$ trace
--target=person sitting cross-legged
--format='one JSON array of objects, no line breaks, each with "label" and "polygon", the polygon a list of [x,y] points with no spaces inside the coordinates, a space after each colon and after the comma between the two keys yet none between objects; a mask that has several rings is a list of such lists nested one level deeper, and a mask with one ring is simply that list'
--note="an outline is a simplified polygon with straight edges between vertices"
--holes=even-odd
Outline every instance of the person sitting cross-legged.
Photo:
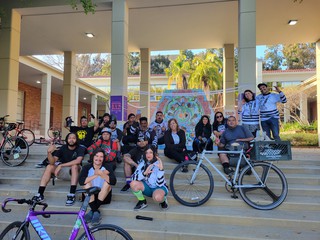
[{"label": "person sitting cross-legged", "polygon": [[152,145],[148,145],[145,152],[143,156],[143,161],[140,162],[136,170],[132,176],[132,181],[130,184],[133,193],[139,201],[134,208],[134,210],[140,210],[147,207],[147,202],[144,196],[152,197],[154,201],[158,202],[161,209],[165,210],[168,209],[168,203],[166,197],[168,193],[168,189],[166,186],[163,164],[160,158],[156,156],[156,152]]},{"label": "person sitting cross-legged", "polygon": [[[242,126],[237,124],[236,118],[234,116],[230,116],[227,120],[227,124],[228,126],[221,136],[220,141],[219,145],[218,143],[219,150],[224,150],[224,151],[228,150],[228,146],[229,146],[234,143],[244,144],[254,139],[254,138],[251,132],[246,128]],[[230,167],[228,155],[225,153],[219,153],[219,158],[224,169],[224,173],[228,175],[232,173],[234,171]]]},{"label": "person sitting cross-legged", "polygon": [[101,216],[99,208],[102,204],[110,204],[112,195],[112,190],[111,185],[116,185],[116,178],[113,172],[111,165],[104,165],[105,152],[102,148],[98,148],[93,151],[90,157],[92,163],[84,166],[81,171],[79,179],[79,184],[86,189],[93,187],[97,187],[101,188],[99,193],[91,196],[89,203],[91,210],[85,215],[85,219],[88,224],[90,221],[93,226],[100,224]]},{"label": "person sitting cross-legged", "polygon": [[[70,206],[73,205],[75,201],[75,193],[78,181],[79,172],[81,163],[83,159],[84,155],[86,149],[82,146],[79,145],[78,139],[76,133],[69,133],[66,137],[66,144],[62,146],[58,151],[55,145],[50,145],[47,151],[48,155],[47,154],[49,165],[47,165],[40,182],[38,193],[35,197],[40,201],[44,201],[44,193],[45,189],[53,174],[58,178],[64,180],[71,180],[70,192],[67,196],[66,206]],[[71,172],[71,177],[69,176]]]}]

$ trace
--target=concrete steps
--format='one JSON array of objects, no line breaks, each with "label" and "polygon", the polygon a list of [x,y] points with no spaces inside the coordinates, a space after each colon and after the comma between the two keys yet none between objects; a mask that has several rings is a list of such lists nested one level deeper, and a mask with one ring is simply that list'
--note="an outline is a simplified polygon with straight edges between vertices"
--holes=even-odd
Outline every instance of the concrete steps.
[{"label": "concrete steps", "polygon": [[[221,177],[214,174],[215,185],[214,192],[211,198],[206,204],[194,208],[186,207],[176,202],[170,192],[168,198],[170,208],[165,212],[161,211],[158,205],[154,203],[152,199],[148,198],[148,207],[138,212],[132,211],[137,201],[131,192],[121,193],[120,190],[125,182],[121,163],[116,170],[117,183],[113,190],[113,198],[112,203],[101,207],[103,218],[102,223],[112,223],[120,226],[127,230],[135,239],[309,239],[319,239],[320,233],[320,168],[320,149],[293,149],[293,161],[280,161],[275,164],[285,173],[289,186],[288,196],[282,205],[272,211],[262,211],[256,210],[246,205],[239,195],[239,199],[232,199],[224,187]],[[7,167],[0,161],[0,202],[7,197],[24,198],[31,198],[37,191],[43,169],[37,169],[33,166],[45,158],[47,146],[31,146],[30,155],[25,164],[16,168]],[[57,180],[54,187],[50,182],[46,189],[45,198],[50,210],[77,211],[81,205],[80,201],[71,207],[64,206],[67,192],[69,188],[69,182]],[[54,239],[67,239],[75,220],[74,216],[61,216],[57,215],[47,219],[40,218]],[[0,212],[0,232],[13,220],[22,220],[27,210],[27,206],[12,203],[12,212],[8,214]],[[166,177],[168,184],[171,172],[177,165],[174,161],[164,157],[161,151],[160,156],[164,162],[166,171]],[[135,220],[137,214],[145,216],[153,217],[153,221]],[[213,162],[217,162],[217,157],[213,156]],[[31,239],[38,239],[33,234]]]}]

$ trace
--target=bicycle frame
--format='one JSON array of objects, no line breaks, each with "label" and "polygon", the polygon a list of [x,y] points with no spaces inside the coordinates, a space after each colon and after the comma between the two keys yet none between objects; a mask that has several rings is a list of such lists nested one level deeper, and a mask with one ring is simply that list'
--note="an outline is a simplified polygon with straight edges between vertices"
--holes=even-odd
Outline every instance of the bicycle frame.
[{"label": "bicycle frame", "polygon": [[[209,151],[205,150],[200,154],[200,158],[197,165],[196,169],[191,179],[191,182],[195,182],[194,181],[197,175],[198,169],[199,171],[200,166],[204,160],[223,178],[229,186],[231,186],[235,188],[261,188],[265,187],[265,184],[261,179],[252,166],[251,162],[249,160],[245,155],[243,149],[239,151],[225,151],[215,150]],[[239,154],[239,158],[237,164],[234,177],[233,177],[232,181],[229,180],[225,175],[225,174],[220,171],[206,156],[206,154],[219,154],[217,153],[230,154]],[[239,173],[241,160],[243,158],[244,158],[246,162],[250,167],[252,172],[261,185],[256,185],[258,184],[252,185],[247,185],[249,184],[243,185],[238,185],[237,182],[237,178]],[[272,163],[270,163],[271,167]]]}]

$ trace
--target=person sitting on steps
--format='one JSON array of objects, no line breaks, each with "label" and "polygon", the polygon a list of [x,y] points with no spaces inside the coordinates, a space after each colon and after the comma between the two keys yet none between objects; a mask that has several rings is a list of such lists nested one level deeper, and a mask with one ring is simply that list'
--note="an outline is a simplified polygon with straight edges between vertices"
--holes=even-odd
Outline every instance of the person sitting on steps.
[{"label": "person sitting on steps", "polygon": [[46,168],[41,179],[40,184],[37,195],[35,196],[40,202],[44,200],[44,193],[45,189],[53,174],[60,179],[66,180],[70,180],[70,173],[71,175],[71,181],[70,192],[67,196],[66,206],[70,206],[74,204],[75,200],[75,193],[77,185],[80,167],[82,161],[85,153],[85,148],[79,145],[78,139],[76,133],[69,133],[65,140],[66,144],[62,146],[58,151],[55,145],[50,145],[47,151],[47,156],[49,161],[49,165]]},{"label": "person sitting on steps", "polygon": [[168,189],[166,185],[165,177],[163,164],[160,158],[156,155],[156,151],[153,146],[148,145],[145,152],[143,156],[143,161],[140,162],[137,168],[132,176],[132,181],[130,184],[133,194],[137,197],[138,201],[134,209],[138,211],[147,207],[147,202],[144,196],[152,197],[154,201],[158,202],[161,209],[166,211],[168,208],[168,203],[166,197],[168,193]]},{"label": "person sitting on steps", "polygon": [[85,221],[95,226],[100,224],[101,216],[99,208],[102,204],[110,204],[112,196],[112,190],[111,185],[116,185],[116,179],[111,165],[104,165],[105,155],[105,150],[101,148],[96,148],[93,152],[90,157],[92,163],[84,166],[81,171],[79,179],[79,183],[83,188],[87,189],[94,186],[101,188],[99,193],[91,196],[89,203],[91,209],[85,216]]},{"label": "person sitting on steps", "polygon": [[[227,124],[228,126],[221,136],[220,141],[218,145],[219,150],[224,151],[228,150],[228,146],[229,146],[234,143],[238,143],[243,144],[250,141],[254,139],[254,138],[251,132],[246,128],[242,126],[237,124],[236,118],[234,116],[230,116],[227,120]],[[224,173],[228,175],[233,173],[235,171],[234,170],[230,168],[229,159],[227,154],[225,153],[219,153],[219,157],[220,161],[221,162],[224,169]]]}]

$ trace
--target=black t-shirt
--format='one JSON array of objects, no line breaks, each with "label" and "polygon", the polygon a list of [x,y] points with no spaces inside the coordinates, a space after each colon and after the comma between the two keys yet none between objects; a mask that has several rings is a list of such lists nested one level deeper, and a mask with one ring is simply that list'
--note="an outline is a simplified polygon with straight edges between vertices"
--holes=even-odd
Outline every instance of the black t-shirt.
[{"label": "black t-shirt", "polygon": [[53,156],[55,156],[59,158],[59,160],[58,161],[62,163],[66,163],[76,159],[78,157],[83,157],[85,152],[86,148],[85,148],[81,146],[77,146],[74,150],[70,150],[67,145],[63,145],[61,148],[55,151],[54,150]]},{"label": "black t-shirt", "polygon": [[130,150],[128,154],[130,155],[132,160],[137,163],[139,164],[142,159],[143,161],[143,158],[144,150],[138,147],[133,148],[132,150]]},{"label": "black t-shirt", "polygon": [[70,132],[74,133],[78,136],[79,142],[80,144],[85,146],[88,147],[92,144],[92,140],[94,136],[94,126],[90,127],[83,128],[81,127],[75,126],[71,126],[70,128]]}]

